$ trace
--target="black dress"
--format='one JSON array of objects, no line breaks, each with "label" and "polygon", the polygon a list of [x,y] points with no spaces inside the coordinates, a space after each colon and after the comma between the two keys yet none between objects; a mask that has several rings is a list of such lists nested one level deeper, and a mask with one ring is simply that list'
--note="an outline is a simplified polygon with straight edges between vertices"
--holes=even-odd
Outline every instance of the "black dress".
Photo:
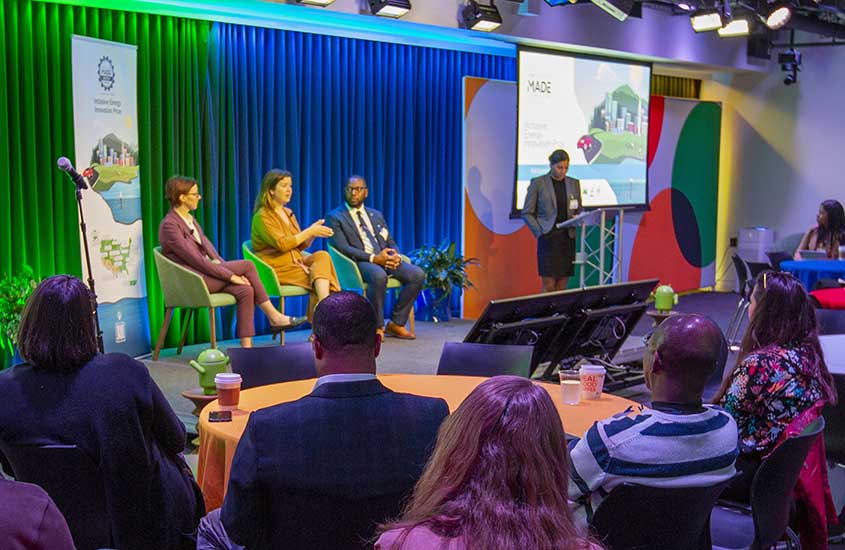
[{"label": "black dress", "polygon": [[[569,277],[574,274],[575,239],[569,235],[569,229],[553,227],[551,231],[542,235],[538,239],[537,251],[538,261],[538,271],[540,276],[558,278]],[[566,184],[565,180],[552,179],[557,206],[557,215],[555,225],[567,220],[567,205]]]}]

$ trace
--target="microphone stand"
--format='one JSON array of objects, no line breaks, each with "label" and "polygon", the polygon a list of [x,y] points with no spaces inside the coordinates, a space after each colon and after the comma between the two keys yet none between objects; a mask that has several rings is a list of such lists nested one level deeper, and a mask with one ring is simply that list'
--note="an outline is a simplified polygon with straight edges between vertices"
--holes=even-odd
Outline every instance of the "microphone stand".
[{"label": "microphone stand", "polygon": [[100,327],[97,297],[95,289],[95,282],[93,277],[86,227],[82,205],[82,189],[78,184],[76,187],[76,198],[78,206],[80,225],[88,274],[87,282],[90,290],[90,300],[93,313],[98,349],[100,353],[104,353],[104,348],[103,333]]}]

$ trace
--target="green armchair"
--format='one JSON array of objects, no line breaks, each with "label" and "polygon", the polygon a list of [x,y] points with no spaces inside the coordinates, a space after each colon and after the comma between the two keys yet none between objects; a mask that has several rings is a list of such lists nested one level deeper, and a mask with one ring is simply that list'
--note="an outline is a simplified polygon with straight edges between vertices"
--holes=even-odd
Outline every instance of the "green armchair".
[{"label": "green armchair", "polygon": [[[284,315],[285,297],[301,296],[310,294],[308,290],[294,285],[281,285],[273,268],[256,255],[252,247],[251,239],[242,243],[242,251],[244,259],[251,261],[255,266],[258,274],[269,296],[274,297],[279,297],[279,311]],[[280,344],[284,346],[284,332],[280,332]],[[302,253],[307,256],[308,252]]]},{"label": "green armchair", "polygon": [[[336,271],[340,285],[343,290],[359,290],[366,295],[367,284],[363,279],[356,262],[329,244],[328,250]],[[402,285],[400,281],[390,275],[387,282],[387,289],[401,289]],[[412,306],[409,317],[409,327],[411,332],[415,332],[414,306]],[[406,255],[401,255],[403,261],[410,263],[410,259]]]},{"label": "green armchair", "polygon": [[164,321],[160,330],[153,356],[153,361],[157,360],[173,315],[175,308],[184,308],[188,310],[182,326],[177,355],[182,353],[187,331],[194,310],[200,308],[208,308],[211,340],[211,347],[216,349],[216,320],[215,311],[217,307],[235,305],[236,301],[233,295],[226,293],[210,293],[202,277],[196,273],[174,262],[163,255],[160,247],[154,247],[154,256],[166,308]]}]

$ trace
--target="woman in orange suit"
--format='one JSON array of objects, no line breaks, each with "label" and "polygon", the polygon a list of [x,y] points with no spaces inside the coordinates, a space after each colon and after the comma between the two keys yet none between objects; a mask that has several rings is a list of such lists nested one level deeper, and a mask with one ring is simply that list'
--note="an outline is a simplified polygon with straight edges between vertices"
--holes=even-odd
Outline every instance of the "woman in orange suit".
[{"label": "woman in orange suit", "polygon": [[301,229],[293,212],[287,205],[292,198],[292,177],[289,171],[274,169],[265,174],[256,202],[251,231],[252,246],[256,254],[273,268],[281,284],[298,286],[310,291],[309,318],[316,304],[330,293],[340,291],[340,286],[330,257],[326,251],[318,251],[306,256],[302,252],[309,247],[315,238],[331,237],[333,230],[325,225],[322,218],[305,229]]}]

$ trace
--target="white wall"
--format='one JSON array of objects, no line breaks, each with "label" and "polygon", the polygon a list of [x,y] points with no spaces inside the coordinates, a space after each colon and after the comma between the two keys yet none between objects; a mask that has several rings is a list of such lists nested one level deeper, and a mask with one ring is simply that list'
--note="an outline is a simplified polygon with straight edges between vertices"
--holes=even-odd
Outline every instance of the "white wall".
[{"label": "white wall", "polygon": [[[825,47],[803,49],[803,65],[797,85],[783,85],[783,73],[776,69],[767,74],[724,75],[720,80],[702,83],[702,99],[721,101],[723,105],[722,141],[720,171],[719,227],[717,231],[717,256],[722,256],[730,237],[736,236],[738,227],[760,225],[775,228],[780,244],[793,244],[798,235],[814,223],[819,204],[823,200],[833,198],[845,203],[845,150],[842,145],[842,132],[845,127],[845,47]],[[732,282],[733,273],[723,268],[725,282]]]}]

